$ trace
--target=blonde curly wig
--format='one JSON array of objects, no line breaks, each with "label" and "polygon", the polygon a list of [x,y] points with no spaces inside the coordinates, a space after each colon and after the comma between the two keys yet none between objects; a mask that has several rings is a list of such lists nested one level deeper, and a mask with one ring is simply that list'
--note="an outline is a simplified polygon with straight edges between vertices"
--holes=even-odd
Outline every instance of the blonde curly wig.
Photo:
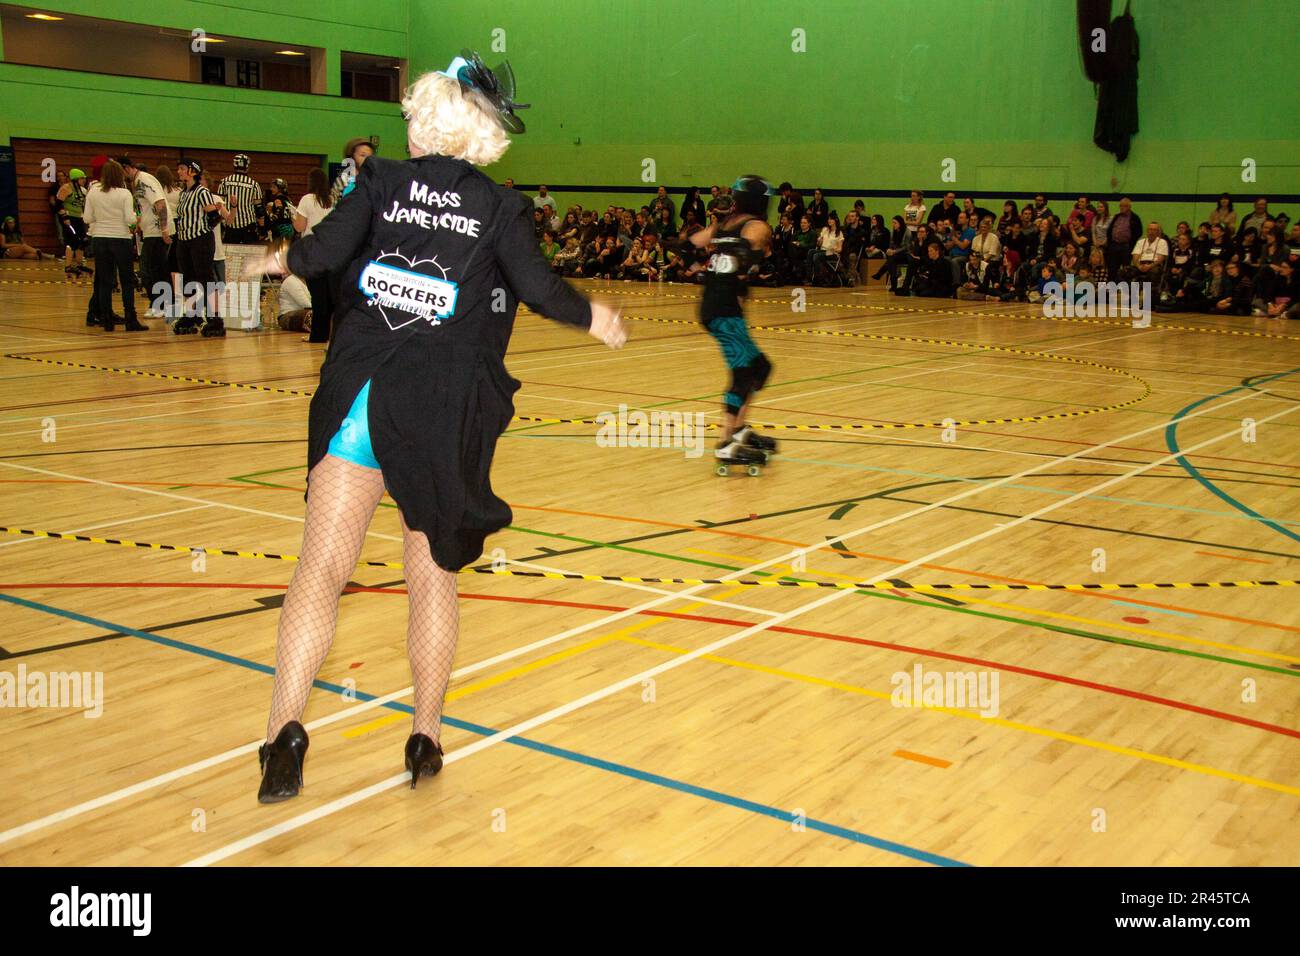
[{"label": "blonde curly wig", "polygon": [[402,101],[403,111],[408,123],[408,136],[411,146],[422,155],[434,153],[464,160],[476,166],[491,165],[502,156],[510,144],[510,140],[496,118],[495,111],[482,95],[464,89],[459,81],[435,72],[429,72],[420,77],[407,91]]}]

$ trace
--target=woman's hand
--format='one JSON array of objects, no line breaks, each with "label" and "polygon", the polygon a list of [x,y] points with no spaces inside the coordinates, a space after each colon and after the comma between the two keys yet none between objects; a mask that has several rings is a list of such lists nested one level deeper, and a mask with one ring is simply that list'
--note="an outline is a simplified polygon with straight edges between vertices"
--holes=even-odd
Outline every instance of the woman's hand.
[{"label": "woman's hand", "polygon": [[611,348],[618,349],[624,345],[627,339],[626,328],[620,317],[621,307],[595,301],[591,303],[592,318],[590,334]]}]

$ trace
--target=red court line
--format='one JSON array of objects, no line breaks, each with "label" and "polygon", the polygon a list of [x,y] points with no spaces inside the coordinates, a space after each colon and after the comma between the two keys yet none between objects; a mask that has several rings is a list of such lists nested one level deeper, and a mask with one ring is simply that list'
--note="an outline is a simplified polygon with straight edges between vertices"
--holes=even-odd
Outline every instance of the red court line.
[{"label": "red court line", "polygon": [[[1300,730],[1120,687],[1040,670],[947,652],[814,630],[775,625],[769,631],[871,647],[974,665],[1097,691],[1147,703],[1155,704],[1299,739]],[[268,590],[286,590],[288,585],[244,583],[203,582],[58,582],[54,583],[0,583],[0,591],[25,589],[174,588]],[[626,611],[628,607],[510,596],[463,594],[458,597],[468,600],[480,600],[597,610],[609,612]],[[733,619],[647,609],[635,612],[641,616],[664,618],[745,628],[753,626],[753,622]],[[377,588],[357,586],[344,588],[345,593],[366,592],[396,594],[407,593],[405,588]]]},{"label": "red court line", "polygon": [[1275,562],[1249,558],[1215,552],[1205,551],[1196,551],[1195,554],[1235,560],[1254,563],[1269,565]]},{"label": "red court line", "polygon": [[[803,547],[803,543],[781,538],[659,520],[558,508],[511,503],[511,508],[582,516],[667,527],[737,538]],[[1074,593],[1080,597],[1177,611],[1220,620],[1300,633],[1300,627],[1213,611],[1163,603],[1131,594],[1127,596],[1085,591]],[[306,490],[287,486],[244,483],[205,483],[172,481],[152,482],[134,480],[117,484],[171,488],[180,485],[191,488],[228,488],[248,490],[263,488],[267,490],[292,491],[301,494]],[[1040,582],[939,564],[922,564],[925,569],[970,576],[1005,583],[1036,584]],[[842,548],[844,554],[895,564],[905,563],[907,559]],[[49,483],[82,484],[82,480],[44,478],[0,479],[0,483]]]}]

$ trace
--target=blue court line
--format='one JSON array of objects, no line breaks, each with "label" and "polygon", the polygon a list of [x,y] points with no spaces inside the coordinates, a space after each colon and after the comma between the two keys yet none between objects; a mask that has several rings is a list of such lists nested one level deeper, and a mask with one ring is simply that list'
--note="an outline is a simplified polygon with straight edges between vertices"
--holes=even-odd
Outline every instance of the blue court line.
[{"label": "blue court line", "polygon": [[1128,601],[1116,600],[1115,603],[1137,608],[1144,612],[1161,613],[1186,617],[1195,617],[1196,615],[1186,612],[1154,607],[1149,605]]},{"label": "blue court line", "polygon": [[[515,736],[503,742],[666,788],[789,823],[794,820],[790,812],[721,792],[526,738]],[[273,667],[205,647],[120,625],[64,609],[1,593],[0,601],[61,617],[249,669],[268,675],[274,675]],[[969,864],[892,841],[807,817],[803,822],[806,828],[929,864],[951,867],[965,867]],[[485,737],[500,732],[491,728],[443,715],[443,723]],[[346,692],[363,701],[374,700],[376,696],[317,679],[313,687],[342,695]],[[380,706],[399,712],[413,714],[412,706],[392,701]]]},{"label": "blue court line", "polygon": [[[1300,536],[1282,525],[1291,523],[1264,517],[1245,504],[1232,497],[1203,476],[1198,469],[1183,456],[1177,440],[1177,427],[1181,419],[1194,409],[1208,402],[1247,389],[1246,385],[1240,385],[1195,401],[1178,412],[1166,427],[1165,434],[1166,445],[1170,452],[1179,455],[1175,460],[1180,467],[1210,492],[1250,518],[1296,541],[1300,541]],[[1289,376],[1300,371],[1300,367],[1252,381],[1253,386]]]}]

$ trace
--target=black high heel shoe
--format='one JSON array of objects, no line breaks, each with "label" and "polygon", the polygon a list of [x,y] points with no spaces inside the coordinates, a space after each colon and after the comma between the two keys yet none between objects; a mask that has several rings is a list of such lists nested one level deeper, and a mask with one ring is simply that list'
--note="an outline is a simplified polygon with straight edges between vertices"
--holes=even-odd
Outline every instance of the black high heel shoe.
[{"label": "black high heel shoe", "polygon": [[412,774],[411,788],[415,790],[419,777],[424,776],[432,776],[437,774],[443,766],[443,752],[441,747],[425,734],[411,734],[405,749],[405,767]]},{"label": "black high heel shoe", "polygon": [[304,727],[297,721],[291,721],[283,727],[273,743],[262,745],[259,749],[259,762],[263,776],[258,795],[259,802],[264,804],[280,802],[297,796],[303,784],[302,770],[309,739]]}]

